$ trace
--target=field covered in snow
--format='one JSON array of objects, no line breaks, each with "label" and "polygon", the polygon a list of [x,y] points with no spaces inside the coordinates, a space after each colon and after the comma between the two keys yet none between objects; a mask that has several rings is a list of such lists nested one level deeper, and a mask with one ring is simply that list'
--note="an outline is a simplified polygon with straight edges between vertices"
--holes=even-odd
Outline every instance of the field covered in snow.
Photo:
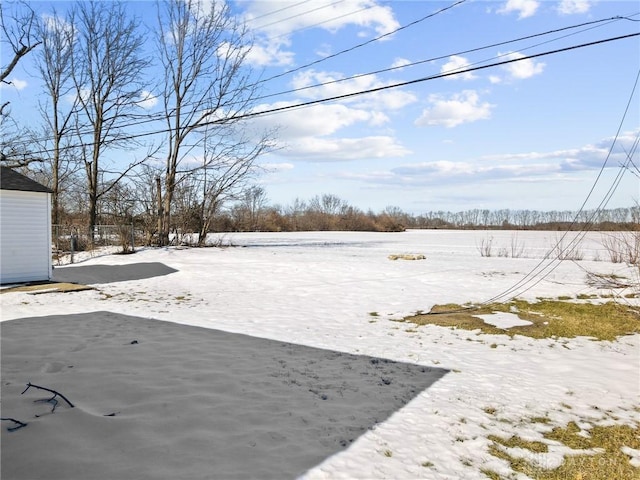
[{"label": "field covered in snow", "polygon": [[[613,342],[587,339],[534,339],[522,336],[492,335],[431,325],[419,326],[397,320],[440,304],[480,303],[496,297],[503,301],[512,296],[525,299],[592,296],[594,301],[617,301],[638,306],[638,268],[611,262],[601,233],[589,233],[570,249],[571,237],[562,238],[562,232],[460,231],[431,230],[396,233],[316,232],[291,233],[230,233],[214,237],[224,248],[197,248],[179,247],[140,249],[136,254],[95,256],[58,270],[89,266],[160,262],[177,272],[152,278],[98,284],[94,290],[47,294],[10,293],[1,295],[2,321],[28,317],[106,311],[208,328],[356,355],[363,355],[446,370],[446,374],[382,422],[367,431],[347,447],[306,471],[305,479],[394,478],[474,479],[487,477],[481,471],[491,470],[507,477],[514,474],[507,463],[487,453],[492,435],[540,440],[544,430],[576,420],[586,431],[595,424],[630,423],[638,419],[640,384],[640,334],[624,336]],[[542,469],[557,466],[568,451],[563,445],[549,445],[549,452],[536,454],[532,460]],[[603,290],[588,281],[590,273],[620,279],[630,287]],[[539,417],[549,418],[550,424],[529,421]],[[389,259],[410,254],[419,260]],[[567,260],[555,261],[560,251]]]}]

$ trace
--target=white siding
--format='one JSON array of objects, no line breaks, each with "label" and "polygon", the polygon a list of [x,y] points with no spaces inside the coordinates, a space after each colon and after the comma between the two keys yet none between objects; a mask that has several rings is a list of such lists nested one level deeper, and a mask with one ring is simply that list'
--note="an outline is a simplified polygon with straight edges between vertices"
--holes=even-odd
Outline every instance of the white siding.
[{"label": "white siding", "polygon": [[31,192],[8,190],[0,190],[0,283],[13,283],[48,280],[51,278],[51,245],[50,194],[39,192]]}]

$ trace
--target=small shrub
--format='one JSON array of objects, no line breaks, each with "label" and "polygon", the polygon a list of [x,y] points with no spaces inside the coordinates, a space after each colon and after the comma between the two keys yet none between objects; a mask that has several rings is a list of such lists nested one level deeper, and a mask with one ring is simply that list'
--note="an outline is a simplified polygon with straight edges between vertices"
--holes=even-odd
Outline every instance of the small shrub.
[{"label": "small shrub", "polygon": [[[591,272],[587,272],[586,277],[586,282],[588,286],[604,289],[613,289],[628,288],[633,286],[627,277],[614,274],[600,274]],[[606,296],[602,297],[606,299]]]},{"label": "small shrub", "polygon": [[511,255],[512,258],[519,258],[523,256],[525,249],[525,244],[519,241],[516,233],[516,235],[511,236],[511,241],[510,245]]},{"label": "small shrub", "polygon": [[476,245],[477,248],[482,257],[491,257],[492,255],[492,251],[493,237],[489,237],[481,240],[480,245]]},{"label": "small shrub", "polygon": [[613,263],[626,263],[630,265],[640,265],[640,231],[633,231],[631,232],[619,232],[615,235],[609,234],[602,236],[602,244],[609,256],[609,260]]},{"label": "small shrub", "polygon": [[548,255],[554,257],[559,260],[570,260],[579,261],[584,259],[584,253],[580,250],[580,246],[579,242],[574,242],[572,239],[566,246],[562,238],[561,238],[555,241]]}]

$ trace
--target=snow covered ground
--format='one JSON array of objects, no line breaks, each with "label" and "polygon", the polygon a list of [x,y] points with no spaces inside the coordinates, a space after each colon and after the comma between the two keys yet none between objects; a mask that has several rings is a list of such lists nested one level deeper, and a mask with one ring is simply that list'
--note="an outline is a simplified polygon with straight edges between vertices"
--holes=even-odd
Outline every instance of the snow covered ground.
[{"label": "snow covered ground", "polygon": [[[406,323],[395,321],[418,311],[428,311],[434,304],[482,302],[510,289],[543,262],[544,256],[562,238],[559,232],[408,231],[401,233],[311,232],[299,233],[229,233],[222,239],[230,248],[184,248],[142,249],[134,255],[104,255],[81,261],[78,265],[116,265],[158,261],[178,271],[166,276],[98,285],[96,290],[38,295],[15,293],[1,295],[1,320],[99,310],[153,318],[340,351],[447,369],[449,373],[388,419],[359,438],[348,448],[307,472],[307,479],[366,478],[486,479],[480,470],[486,468],[508,476],[509,464],[488,454],[489,434],[517,435],[535,441],[551,425],[526,421],[544,415],[560,426],[572,420],[591,424],[637,420],[640,390],[640,335],[626,336],[614,342],[596,342],[585,338],[535,340]],[[516,292],[521,299],[613,293],[596,289],[586,284],[586,272],[618,275],[638,285],[638,269],[609,262],[599,233],[589,233],[577,247],[583,260],[561,262],[545,277]],[[543,468],[555,467],[562,459],[563,447],[559,446],[533,459]],[[402,254],[425,255],[423,260],[390,260],[388,256]],[[500,250],[514,251],[514,243],[521,255],[516,258],[498,256]],[[491,240],[492,256],[481,256],[481,247]],[[616,290],[622,297],[632,290]],[[620,300],[638,303],[638,298]]]}]

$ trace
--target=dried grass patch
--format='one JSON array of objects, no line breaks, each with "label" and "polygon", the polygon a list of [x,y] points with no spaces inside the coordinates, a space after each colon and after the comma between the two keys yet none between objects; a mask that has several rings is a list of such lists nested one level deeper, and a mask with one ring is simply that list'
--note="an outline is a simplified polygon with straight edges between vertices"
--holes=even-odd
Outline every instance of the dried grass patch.
[{"label": "dried grass patch", "polygon": [[[614,340],[620,336],[640,333],[640,307],[625,305],[613,302],[599,303],[591,303],[545,299],[534,303],[523,300],[516,300],[506,303],[493,303],[478,307],[450,304],[434,306],[428,314],[419,314],[406,317],[402,320],[420,325],[435,325],[470,330],[479,330],[483,333],[490,334],[521,335],[533,338],[572,338],[584,336],[599,340]],[[476,315],[492,314],[497,312],[515,313],[518,318],[531,322],[531,325],[515,326],[505,329],[488,324]]]},{"label": "dried grass patch", "polygon": [[427,256],[420,254],[392,254],[388,256],[389,261],[390,260],[425,260]]},{"label": "dried grass patch", "polygon": [[[488,438],[493,442],[489,447],[489,453],[508,462],[512,470],[539,480],[561,480],[570,479],[591,480],[636,479],[640,478],[640,468],[632,464],[631,450],[640,451],[640,423],[633,426],[625,425],[593,426],[586,432],[581,430],[575,422],[570,422],[567,426],[557,427],[542,436],[550,442],[560,442],[563,446],[579,451],[575,454],[565,455],[562,464],[556,468],[544,468],[544,462],[539,461],[535,464],[526,458],[516,457],[507,450],[511,448],[525,449],[538,456],[544,455],[550,448],[546,443],[535,441],[527,441],[515,436],[508,439],[503,439],[494,435]],[[491,478],[500,479],[503,477],[487,469],[484,473]],[[588,453],[580,453],[581,450],[588,450]]]},{"label": "dried grass patch", "polygon": [[23,292],[33,295],[51,293],[64,293],[81,291],[94,289],[94,287],[80,284],[61,282],[48,282],[46,283],[42,283],[30,285],[23,285],[12,287],[4,288],[0,290],[0,293]]}]

